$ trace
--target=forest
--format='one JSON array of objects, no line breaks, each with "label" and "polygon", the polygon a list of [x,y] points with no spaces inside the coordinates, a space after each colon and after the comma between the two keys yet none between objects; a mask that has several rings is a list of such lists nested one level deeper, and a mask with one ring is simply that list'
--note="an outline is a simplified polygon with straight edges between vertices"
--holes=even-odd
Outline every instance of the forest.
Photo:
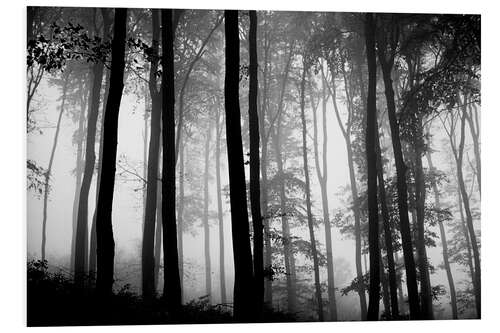
[{"label": "forest", "polygon": [[26,57],[27,162],[27,326],[409,320],[481,319],[481,15],[440,14],[65,7],[31,7],[26,8],[27,28]]}]

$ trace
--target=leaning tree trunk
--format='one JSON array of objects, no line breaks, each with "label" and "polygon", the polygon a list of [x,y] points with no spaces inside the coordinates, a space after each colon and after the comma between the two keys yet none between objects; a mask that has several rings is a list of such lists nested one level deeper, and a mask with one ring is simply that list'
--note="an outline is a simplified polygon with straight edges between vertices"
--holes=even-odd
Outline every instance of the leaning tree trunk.
[{"label": "leaning tree trunk", "polygon": [[[452,310],[452,315],[453,319],[458,319],[458,315],[456,294],[453,276],[451,270],[449,259],[448,249],[445,228],[442,220],[439,218],[438,223],[440,231],[440,235],[442,246],[442,252],[444,265],[447,276],[448,283],[450,292],[450,303]],[[435,180],[432,181],[432,186],[434,194],[435,209],[441,209],[440,196],[437,184]],[[431,155],[428,150],[426,154],[429,168],[432,171],[436,170],[433,165]]]},{"label": "leaning tree trunk", "polygon": [[146,301],[150,301],[155,295],[155,259],[154,255],[155,231],[155,224],[157,201],[157,183],[159,163],[159,154],[161,127],[161,94],[158,90],[156,77],[158,69],[158,53],[160,33],[159,10],[153,8],[152,13],[153,38],[152,41],[152,58],[149,75],[149,90],[151,98],[151,126],[147,167],[146,195],[145,216],[143,229],[141,262],[142,266],[142,293],[143,297]]},{"label": "leaning tree trunk", "polygon": [[75,283],[78,288],[83,288],[85,276],[87,270],[88,256],[88,204],[89,194],[95,167],[95,149],[96,131],[99,111],[100,97],[103,75],[104,65],[101,61],[93,65],[92,74],[93,78],[92,89],[89,97],[87,123],[86,143],[84,172],[79,197],[76,233],[75,242]]},{"label": "leaning tree trunk", "polygon": [[162,95],[162,134],[163,154],[162,159],[163,163],[162,174],[162,221],[164,261],[164,285],[163,296],[169,310],[175,313],[180,309],[181,303],[181,289],[178,257],[175,196],[175,111],[174,62],[173,42],[174,32],[172,18],[172,9],[162,9],[162,64],[163,66],[161,87]]},{"label": "leaning tree trunk", "polygon": [[226,289],[225,261],[224,234],[224,222],[223,217],[222,196],[221,179],[221,175],[220,154],[221,156],[220,142],[222,134],[222,128],[220,128],[220,120],[221,116],[220,112],[220,108],[217,108],[216,127],[216,178],[217,200],[217,209],[219,233],[219,267],[220,281],[221,299],[221,303],[224,304],[227,302]]},{"label": "leaning tree trunk", "polygon": [[379,320],[380,288],[380,260],[379,237],[378,207],[377,192],[377,162],[376,145],[375,145],[377,129],[376,90],[376,73],[375,30],[374,14],[366,13],[365,29],[366,47],[368,70],[368,89],[366,119],[366,130],[365,139],[367,170],[367,184],[369,231],[368,239],[369,245],[370,275],[369,296],[369,303],[367,317],[368,320]]},{"label": "leaning tree trunk", "polygon": [[103,155],[100,186],[98,195],[96,225],[97,245],[97,276],[96,287],[99,295],[105,297],[111,295],[112,291],[114,270],[114,255],[115,251],[112,224],[112,219],[113,197],[116,165],[118,120],[120,104],[124,85],[123,78],[125,63],[125,46],[127,19],[127,8],[115,8],[114,33],[112,44],[112,58],[110,80],[110,85],[104,118]]},{"label": "leaning tree trunk", "polygon": [[[479,139],[480,135],[479,120],[477,107],[476,104],[473,104],[468,106],[470,113],[468,113],[464,110],[469,127],[471,135],[473,142],[474,153],[476,168],[475,172],[476,174],[478,185],[479,190],[479,194],[481,194],[481,167],[480,144]],[[474,108],[474,112],[472,112],[472,108]]]},{"label": "leaning tree trunk", "polygon": [[318,307],[317,312],[319,321],[323,321],[323,305],[321,293],[321,289],[319,271],[319,264],[316,246],[314,231],[313,218],[311,205],[310,182],[308,166],[307,145],[307,128],[305,114],[305,87],[307,67],[305,57],[303,54],[303,66],[302,77],[300,87],[300,104],[302,128],[302,147],[303,163],[305,179],[306,206],[309,234],[311,246],[311,251],[313,259],[315,294]]},{"label": "leaning tree trunk", "polygon": [[50,181],[55,153],[57,148],[60,129],[63,114],[65,110],[66,97],[69,81],[69,77],[72,71],[67,71],[64,79],[62,99],[61,100],[60,111],[58,117],[56,126],[56,130],[50,155],[47,170],[46,168],[44,187],[43,212],[42,225],[41,255],[41,261],[46,260],[46,238],[47,216],[47,212],[48,198],[50,187]]},{"label": "leaning tree trunk", "polygon": [[205,138],[205,159],[204,182],[204,198],[203,219],[204,241],[204,248],[205,270],[205,293],[208,297],[209,305],[211,302],[212,294],[211,271],[210,243],[210,237],[209,214],[208,210],[209,206],[209,184],[210,144],[211,137],[212,127],[210,120],[208,120],[209,124]]},{"label": "leaning tree trunk", "polygon": [[398,120],[396,114],[396,109],[391,74],[393,62],[388,62],[385,57],[385,53],[380,50],[384,49],[379,45],[379,61],[381,65],[385,89],[389,121],[396,168],[398,203],[399,219],[405,267],[410,311],[410,319],[420,319],[418,288],[417,285],[417,279],[410,225],[408,214],[408,192],[406,178],[407,167],[404,162],[401,145]]},{"label": "leaning tree trunk", "polygon": [[257,12],[253,10],[249,12],[250,19],[249,42],[249,125],[250,151],[250,197],[253,232],[253,253],[254,259],[253,264],[255,279],[255,311],[258,317],[262,311],[264,296],[264,277],[263,246],[263,228],[261,208],[260,177],[260,162],[259,149],[260,143],[258,111],[257,109],[258,85],[257,34]]},{"label": "leaning tree trunk", "polygon": [[235,273],[234,292],[234,316],[237,321],[248,321],[252,316],[252,300],[254,296],[252,257],[250,245],[247,203],[241,132],[239,97],[239,44],[238,11],[225,10],[225,78],[224,87],[226,118],[226,136],[228,156],[229,179],[233,252]]}]

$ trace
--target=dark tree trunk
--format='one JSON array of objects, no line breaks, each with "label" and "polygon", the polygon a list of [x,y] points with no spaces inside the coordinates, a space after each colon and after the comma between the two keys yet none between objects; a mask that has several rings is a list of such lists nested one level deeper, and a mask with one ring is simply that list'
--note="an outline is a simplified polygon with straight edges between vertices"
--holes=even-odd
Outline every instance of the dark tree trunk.
[{"label": "dark tree trunk", "polygon": [[390,128],[396,168],[397,183],[398,203],[399,219],[404,259],[410,311],[410,319],[420,319],[420,311],[417,281],[416,267],[413,252],[413,246],[409,219],[408,214],[408,193],[406,179],[407,166],[405,165],[401,145],[398,120],[396,114],[396,108],[392,83],[391,73],[393,65],[393,59],[387,61],[384,49],[385,45],[378,45],[379,54],[378,58],[381,65],[383,76]]},{"label": "dark tree trunk", "polygon": [[114,31],[112,46],[112,58],[110,80],[110,85],[104,118],[103,154],[101,177],[97,206],[96,226],[97,244],[97,276],[96,287],[99,294],[104,297],[112,294],[114,267],[114,241],[113,237],[112,220],[113,195],[116,166],[118,119],[120,105],[124,83],[123,78],[125,63],[125,46],[127,19],[127,9],[121,8],[115,8]]},{"label": "dark tree trunk", "polygon": [[216,178],[217,200],[217,204],[219,235],[219,263],[220,281],[221,299],[221,303],[224,304],[227,302],[226,291],[225,262],[224,233],[224,225],[223,214],[222,199],[221,176],[221,172],[220,157],[221,153],[220,144],[222,134],[221,121],[221,115],[220,108],[217,108],[216,131]]},{"label": "dark tree trunk", "polygon": [[368,70],[368,89],[366,123],[366,133],[365,137],[367,168],[367,185],[369,229],[370,276],[369,297],[369,303],[367,317],[368,320],[379,320],[380,288],[380,260],[379,237],[378,207],[377,192],[377,156],[375,143],[377,130],[376,91],[376,74],[375,31],[375,27],[374,14],[366,13],[365,29],[366,47]]},{"label": "dark tree trunk", "polygon": [[[479,194],[481,194],[481,167],[480,144],[479,140],[480,134],[480,130],[479,125],[478,112],[476,104],[473,104],[468,106],[470,113],[464,110],[466,113],[466,117],[469,127],[471,135],[473,142],[474,154],[476,166],[476,170],[475,171],[477,179],[479,191]],[[473,113],[472,108],[475,108]]]},{"label": "dark tree trunk", "polygon": [[319,271],[319,264],[315,240],[313,220],[311,204],[310,186],[310,182],[308,166],[307,145],[307,127],[305,115],[305,89],[307,66],[304,54],[303,57],[303,65],[302,76],[300,86],[300,104],[302,128],[302,147],[303,163],[305,179],[306,206],[309,234],[311,246],[311,252],[313,259],[315,290],[315,294],[318,307],[317,312],[319,321],[323,321],[323,305],[321,293],[321,289]]},{"label": "dark tree trunk", "polygon": [[69,81],[69,77],[72,71],[67,71],[65,77],[64,76],[63,91],[61,101],[60,109],[56,125],[56,130],[49,159],[49,163],[44,176],[44,189],[42,226],[41,253],[41,260],[46,260],[46,238],[47,216],[47,211],[48,199],[50,187],[50,181],[55,153],[57,148],[61,124],[63,114],[65,110],[66,97]]},{"label": "dark tree trunk", "polygon": [[155,293],[155,259],[154,255],[155,231],[155,224],[157,201],[157,194],[159,159],[159,154],[161,127],[161,94],[158,90],[156,77],[158,69],[158,53],[160,34],[160,21],[158,9],[152,9],[152,28],[153,32],[152,41],[152,58],[149,75],[149,91],[151,98],[151,127],[149,143],[149,150],[147,164],[147,171],[146,194],[145,216],[143,230],[141,263],[142,265],[142,292],[143,298],[147,301],[151,300]]},{"label": "dark tree trunk", "polygon": [[210,237],[209,214],[208,210],[209,206],[209,184],[210,144],[211,137],[212,127],[210,120],[208,120],[209,124],[205,138],[205,159],[204,182],[204,198],[203,219],[204,241],[204,248],[205,270],[205,293],[208,297],[209,304],[211,303],[212,295],[211,270],[210,243]]},{"label": "dark tree trunk", "polygon": [[239,93],[239,44],[238,11],[225,10],[225,66],[226,66],[224,87],[226,118],[226,135],[228,158],[230,197],[232,232],[234,264],[235,270],[234,295],[234,316],[237,321],[248,321],[252,316],[252,300],[254,296],[253,285],[253,277],[252,256],[250,246],[248,216],[245,179],[240,118]]},{"label": "dark tree trunk", "polygon": [[260,163],[259,148],[260,144],[259,121],[257,105],[258,89],[258,82],[257,37],[257,15],[256,11],[249,11],[250,20],[249,41],[249,124],[250,150],[250,197],[253,232],[253,252],[254,260],[253,264],[255,279],[255,310],[258,316],[262,311],[264,296],[264,280],[263,243],[263,228],[261,208],[260,177]]},{"label": "dark tree trunk", "polygon": [[102,61],[93,65],[92,75],[93,77],[92,89],[89,96],[87,126],[85,160],[85,165],[79,198],[77,225],[75,243],[75,283],[77,287],[82,288],[84,284],[85,275],[87,270],[88,248],[88,205],[89,193],[95,166],[95,147],[96,131],[99,109],[100,99],[100,95],[102,83],[104,66]]},{"label": "dark tree trunk", "polygon": [[[162,198],[161,165],[162,161],[160,160],[161,152],[161,144],[159,147],[159,160],[157,187],[156,210],[156,228],[155,233],[154,256],[154,290],[156,294],[158,291],[159,273],[161,264],[162,242],[162,203]],[[179,216],[179,229],[181,229],[181,219]],[[180,260],[183,257],[179,256]],[[181,246],[182,242],[178,244]],[[181,269],[180,273],[183,271]],[[180,217],[180,210],[179,215]],[[182,279],[181,284],[182,286]]]},{"label": "dark tree trunk", "polygon": [[164,285],[163,296],[170,311],[177,312],[181,305],[181,290],[178,255],[177,236],[175,194],[175,99],[174,76],[174,59],[173,44],[174,32],[172,18],[172,9],[162,9],[162,62],[163,66],[161,87],[162,95],[162,124],[163,154],[162,159],[163,163],[162,174],[162,216],[164,268]]},{"label": "dark tree trunk", "polygon": [[399,313],[397,283],[396,271],[395,267],[393,242],[392,229],[390,223],[389,213],[386,200],[385,184],[383,174],[383,164],[380,143],[379,133],[377,129],[376,134],[377,165],[378,186],[381,210],[383,222],[384,233],[386,254],[387,256],[387,262],[389,277],[390,301],[391,306],[390,311],[391,319],[396,319],[399,317]]},{"label": "dark tree trunk", "polygon": [[[442,220],[438,219],[438,223],[440,231],[440,235],[442,246],[442,251],[444,266],[447,276],[448,283],[450,292],[450,303],[452,310],[452,315],[453,319],[458,319],[458,314],[457,305],[456,294],[453,276],[451,270],[449,259],[447,241],[445,228]],[[435,180],[432,182],[432,186],[434,194],[434,200],[436,209],[441,209],[440,196],[437,184]],[[431,171],[435,170],[432,160],[431,155],[428,150],[426,155],[428,163],[429,168]]]}]

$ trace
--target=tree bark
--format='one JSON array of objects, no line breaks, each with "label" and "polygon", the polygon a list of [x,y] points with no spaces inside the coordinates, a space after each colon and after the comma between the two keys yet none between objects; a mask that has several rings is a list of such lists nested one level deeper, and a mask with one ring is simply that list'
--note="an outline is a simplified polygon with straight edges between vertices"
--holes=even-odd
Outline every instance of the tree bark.
[{"label": "tree bark", "polygon": [[97,276],[96,287],[99,295],[105,297],[111,295],[112,291],[114,270],[114,241],[113,237],[112,220],[113,196],[116,165],[118,121],[120,103],[124,86],[123,78],[125,63],[125,46],[127,19],[127,9],[123,8],[115,8],[114,31],[112,46],[112,58],[110,80],[110,85],[104,120],[103,153],[102,167],[97,206],[96,228],[97,242]]},{"label": "tree bark", "polygon": [[238,11],[225,10],[225,66],[226,66],[224,87],[226,119],[226,135],[228,158],[230,197],[233,251],[235,273],[234,292],[234,316],[237,321],[247,321],[251,318],[252,310],[251,304],[254,293],[253,288],[253,277],[252,256],[250,246],[247,203],[241,132],[239,97],[239,44]]},{"label": "tree bark", "polygon": [[175,313],[180,309],[181,303],[181,290],[178,255],[177,238],[175,194],[175,99],[174,76],[174,56],[173,47],[174,31],[172,19],[172,9],[162,9],[161,13],[162,21],[162,63],[163,67],[162,76],[162,132],[163,154],[162,159],[163,163],[162,174],[162,218],[164,262],[164,285],[163,296],[168,308],[171,312]]}]

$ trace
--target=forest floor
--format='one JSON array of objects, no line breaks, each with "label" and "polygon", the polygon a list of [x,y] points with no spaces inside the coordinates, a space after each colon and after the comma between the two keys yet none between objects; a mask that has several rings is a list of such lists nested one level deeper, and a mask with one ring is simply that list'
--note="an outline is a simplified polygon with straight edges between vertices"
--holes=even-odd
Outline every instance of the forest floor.
[{"label": "forest floor", "polygon": [[[36,326],[77,326],[100,325],[138,325],[231,323],[235,322],[229,307],[220,305],[210,305],[207,299],[196,300],[183,305],[181,310],[175,317],[169,314],[162,299],[158,298],[146,304],[141,297],[133,293],[126,287],[113,294],[105,304],[96,296],[93,287],[82,290],[76,288],[71,278],[60,273],[48,273],[46,262],[38,261],[29,261],[27,271],[27,325],[31,327]],[[258,322],[287,322],[298,321],[293,315],[266,309]]]}]

